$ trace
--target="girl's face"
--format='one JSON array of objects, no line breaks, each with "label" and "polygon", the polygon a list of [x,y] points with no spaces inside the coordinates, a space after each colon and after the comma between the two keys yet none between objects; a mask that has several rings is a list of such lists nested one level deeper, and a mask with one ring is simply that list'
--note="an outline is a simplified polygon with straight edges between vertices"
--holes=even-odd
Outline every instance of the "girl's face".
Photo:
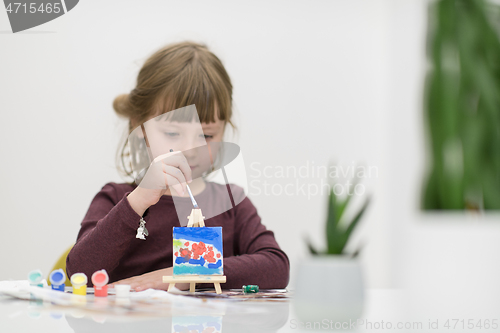
[{"label": "girl's face", "polygon": [[[174,151],[181,151],[186,158],[192,171],[192,179],[200,177],[206,171],[210,170],[211,166],[211,159],[209,156],[207,146],[210,142],[221,142],[223,137],[224,132],[225,122],[218,119],[212,123],[200,123],[194,120],[191,122],[181,122],[166,120],[157,121],[153,120],[144,123],[147,137],[153,158],[168,153],[171,149]],[[210,151],[213,161],[216,157],[217,151]]]}]

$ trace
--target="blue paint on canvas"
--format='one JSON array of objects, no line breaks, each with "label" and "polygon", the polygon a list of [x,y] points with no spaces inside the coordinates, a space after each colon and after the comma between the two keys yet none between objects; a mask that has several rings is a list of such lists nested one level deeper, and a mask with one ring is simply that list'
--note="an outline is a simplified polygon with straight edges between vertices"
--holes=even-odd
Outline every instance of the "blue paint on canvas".
[{"label": "blue paint on canvas", "polygon": [[214,265],[214,263],[210,263],[208,264],[208,268],[212,268],[214,269],[219,268],[222,264],[222,260],[218,260]]},{"label": "blue paint on canvas", "polygon": [[195,275],[222,275],[223,273],[222,267],[216,268],[216,269],[203,266],[190,266],[181,264],[181,265],[174,266],[174,275],[190,275],[188,274]]},{"label": "blue paint on canvas", "polygon": [[192,228],[188,227],[173,227],[173,239],[183,239],[196,242],[202,241],[206,244],[211,244],[221,252],[222,252],[222,227],[196,227]]}]

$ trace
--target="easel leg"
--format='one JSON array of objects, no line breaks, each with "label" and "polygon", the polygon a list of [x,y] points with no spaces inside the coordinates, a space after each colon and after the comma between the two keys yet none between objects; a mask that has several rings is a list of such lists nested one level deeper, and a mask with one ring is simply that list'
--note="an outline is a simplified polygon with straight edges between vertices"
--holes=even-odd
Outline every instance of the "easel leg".
[{"label": "easel leg", "polygon": [[169,286],[167,291],[169,291],[173,290],[174,286],[175,288],[175,283],[171,282],[170,281]]},{"label": "easel leg", "polygon": [[222,293],[220,285],[220,283],[216,282],[214,283],[215,289],[217,294],[221,294]]},{"label": "easel leg", "polygon": [[190,284],[190,292],[195,292],[195,284],[196,283],[192,282]]}]

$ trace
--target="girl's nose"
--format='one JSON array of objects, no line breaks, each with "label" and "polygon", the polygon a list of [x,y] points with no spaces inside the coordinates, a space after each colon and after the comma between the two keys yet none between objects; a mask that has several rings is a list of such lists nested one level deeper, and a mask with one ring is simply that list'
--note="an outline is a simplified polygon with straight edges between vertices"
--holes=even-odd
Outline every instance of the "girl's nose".
[{"label": "girl's nose", "polygon": [[185,137],[180,144],[179,150],[184,151],[189,154],[195,154],[195,148],[197,147],[206,145],[206,141],[203,139],[198,138],[200,137],[193,137],[189,136],[191,137]]},{"label": "girl's nose", "polygon": [[185,157],[189,160],[193,158],[196,154],[196,145],[192,144],[187,146],[182,150],[182,151]]}]

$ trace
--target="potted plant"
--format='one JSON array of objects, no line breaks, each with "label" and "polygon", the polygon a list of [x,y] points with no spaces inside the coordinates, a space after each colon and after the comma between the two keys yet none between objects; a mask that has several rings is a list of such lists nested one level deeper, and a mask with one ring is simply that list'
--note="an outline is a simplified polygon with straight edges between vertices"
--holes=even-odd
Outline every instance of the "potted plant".
[{"label": "potted plant", "polygon": [[363,308],[364,292],[362,273],[360,264],[357,258],[359,248],[352,253],[347,253],[346,246],[350,237],[362,218],[370,202],[370,197],[367,197],[359,210],[353,214],[348,213],[352,197],[356,195],[350,190],[356,187],[357,180],[348,188],[346,197],[342,197],[335,192],[335,186],[331,186],[328,199],[325,231],[327,250],[319,250],[306,238],[307,245],[311,256],[299,263],[296,273],[294,304],[296,314],[302,320],[310,322],[321,322],[325,320],[337,322],[345,322],[354,321],[361,316]]},{"label": "potted plant", "polygon": [[498,68],[498,60],[500,56],[500,27],[497,22],[500,6],[483,0],[470,1],[464,0],[457,1],[441,0],[431,4],[429,13],[428,42],[428,59],[430,64],[425,85],[424,107],[429,161],[428,175],[425,180],[421,205],[424,210],[475,211],[500,210],[500,97],[500,79]]}]

